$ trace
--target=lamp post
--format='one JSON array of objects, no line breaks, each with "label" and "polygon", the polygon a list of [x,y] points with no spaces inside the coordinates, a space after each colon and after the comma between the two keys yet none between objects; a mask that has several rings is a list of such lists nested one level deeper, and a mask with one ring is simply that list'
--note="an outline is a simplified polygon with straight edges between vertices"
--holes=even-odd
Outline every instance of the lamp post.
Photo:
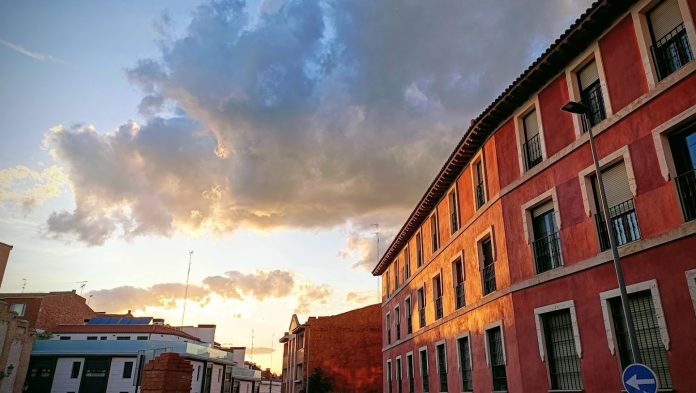
[{"label": "lamp post", "polygon": [[570,113],[579,114],[582,120],[583,127],[587,129],[597,182],[597,187],[599,191],[603,218],[607,231],[620,293],[620,298],[624,315],[625,317],[633,363],[642,363],[639,347],[631,310],[630,309],[626,287],[618,250],[614,228],[610,223],[609,211],[604,184],[595,145],[593,132],[589,122],[588,115],[589,108],[585,105],[579,102],[570,101],[560,109]]}]

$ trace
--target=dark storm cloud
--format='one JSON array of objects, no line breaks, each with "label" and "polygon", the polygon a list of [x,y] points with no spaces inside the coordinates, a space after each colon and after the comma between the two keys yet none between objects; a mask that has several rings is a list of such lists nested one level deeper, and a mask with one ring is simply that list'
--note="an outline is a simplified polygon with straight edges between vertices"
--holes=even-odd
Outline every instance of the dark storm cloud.
[{"label": "dark storm cloud", "polygon": [[139,109],[148,120],[142,127],[129,123],[108,135],[87,127],[57,129],[48,134],[46,144],[59,162],[67,165],[78,207],[72,212],[56,212],[48,221],[48,231],[55,236],[73,236],[89,244],[100,244],[115,234],[126,237],[148,234],[168,235],[177,230],[231,231],[242,225],[257,228],[307,228],[328,227],[355,221],[369,221],[379,212],[403,220],[472,119],[589,4],[588,0],[415,1],[411,0],[357,1],[292,1],[263,5],[260,17],[249,17],[243,0],[208,2],[197,9],[183,37],[173,39],[163,35],[161,58],[143,59],[128,71],[128,76],[144,93]]}]

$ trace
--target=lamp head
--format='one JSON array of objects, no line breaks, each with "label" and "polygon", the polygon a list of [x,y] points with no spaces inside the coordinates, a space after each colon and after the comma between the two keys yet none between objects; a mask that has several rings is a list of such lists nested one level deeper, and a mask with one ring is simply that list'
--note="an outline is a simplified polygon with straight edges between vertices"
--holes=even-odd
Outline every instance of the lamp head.
[{"label": "lamp head", "polygon": [[588,112],[589,108],[585,105],[579,102],[571,101],[570,101],[562,107],[561,110],[572,113],[579,114],[584,114]]}]

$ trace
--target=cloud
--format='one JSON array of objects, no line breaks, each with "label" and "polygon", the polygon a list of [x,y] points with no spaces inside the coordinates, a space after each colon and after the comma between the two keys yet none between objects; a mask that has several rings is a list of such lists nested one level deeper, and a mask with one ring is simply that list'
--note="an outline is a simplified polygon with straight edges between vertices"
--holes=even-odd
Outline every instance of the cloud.
[{"label": "cloud", "polygon": [[376,303],[380,301],[378,293],[375,291],[362,291],[358,292],[347,292],[345,299],[348,302],[354,303],[359,305],[370,304]]},{"label": "cloud", "polygon": [[268,272],[260,271],[249,274],[245,274],[238,271],[227,271],[224,276],[211,276],[204,279],[203,282],[211,291],[225,298],[240,299],[244,299],[245,295],[259,300],[263,300],[270,297],[282,297],[290,295],[295,284],[292,273],[288,271],[274,270]]},{"label": "cloud", "polygon": [[[143,125],[127,123],[116,131],[97,133],[93,126],[59,127],[47,135],[46,144],[58,162],[68,168],[78,208],[72,212],[58,212],[60,225],[49,225],[50,232],[96,245],[113,236],[169,235],[177,231],[230,232],[241,226],[260,229],[289,228],[326,228],[385,215],[403,221],[472,119],[589,4],[589,0],[560,0],[442,1],[434,8],[429,2],[393,0],[353,2],[336,0],[276,2],[260,7],[260,14],[249,16],[244,0],[206,2],[198,8],[182,38],[162,38],[160,57],[143,59],[127,71],[128,79],[144,92],[140,110],[147,120]],[[98,222],[103,234],[95,237],[84,234],[92,221]]]},{"label": "cloud", "polygon": [[4,169],[0,169],[0,201],[15,203],[21,205],[25,211],[34,206],[40,205],[51,199],[59,196],[69,185],[68,179],[62,168],[56,165],[45,168],[40,171],[34,170],[22,165]]},{"label": "cloud", "polygon": [[317,285],[309,283],[300,285],[298,289],[297,304],[295,311],[295,313],[302,314],[310,313],[311,307],[320,304],[326,304],[333,293],[333,289],[326,285]]},{"label": "cloud", "polygon": [[47,60],[56,63],[64,64],[64,61],[48,54],[43,53],[30,50],[20,45],[1,39],[0,40],[0,44],[1,44],[23,55],[33,59],[43,61]]},{"label": "cloud", "polygon": [[[91,291],[85,296],[91,297],[90,304],[92,308],[99,311],[112,312],[121,312],[127,310],[143,310],[148,307],[157,307],[172,308],[176,307],[176,301],[184,298],[185,285],[180,283],[164,283],[160,284],[156,284],[148,288],[139,288],[131,286],[122,286],[110,289],[106,289]],[[204,305],[208,303],[209,297],[209,291],[200,286],[193,285],[189,285],[188,292],[188,300]]]}]

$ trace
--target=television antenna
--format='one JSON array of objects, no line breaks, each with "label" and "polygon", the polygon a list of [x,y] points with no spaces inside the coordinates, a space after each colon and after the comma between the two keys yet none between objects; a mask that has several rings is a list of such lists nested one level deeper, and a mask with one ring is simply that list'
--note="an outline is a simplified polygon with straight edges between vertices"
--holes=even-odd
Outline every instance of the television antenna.
[{"label": "television antenna", "polygon": [[184,298],[182,315],[181,322],[181,326],[184,326],[184,321],[186,309],[188,292],[189,283],[191,267],[192,258],[193,250],[189,250],[189,259],[187,275],[185,290]]},{"label": "television antenna", "polygon": [[88,282],[88,281],[84,280],[86,281],[82,281],[74,282],[80,284],[80,294],[82,297],[84,289],[86,286]]}]

